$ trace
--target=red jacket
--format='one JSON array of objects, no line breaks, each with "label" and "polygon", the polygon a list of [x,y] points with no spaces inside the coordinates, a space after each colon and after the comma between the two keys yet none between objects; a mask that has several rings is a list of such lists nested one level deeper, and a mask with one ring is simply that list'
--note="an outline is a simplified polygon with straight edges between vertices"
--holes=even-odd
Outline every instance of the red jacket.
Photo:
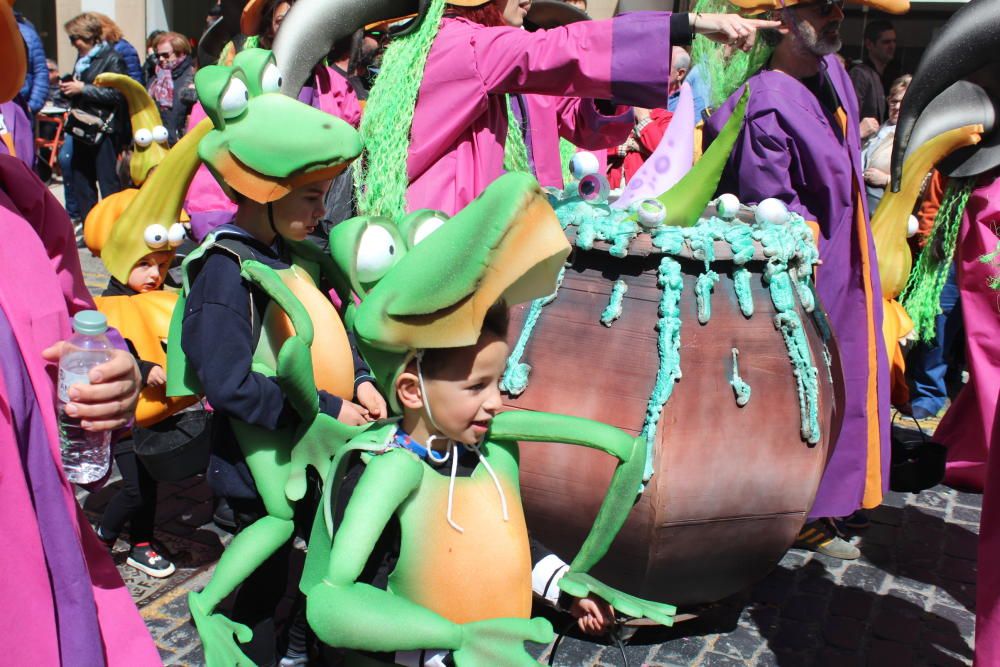
[{"label": "red jacket", "polygon": [[608,178],[611,188],[621,187],[630,180],[657,146],[661,140],[672,118],[673,113],[662,109],[652,109],[648,120],[637,124],[632,135],[639,147],[639,151],[625,150],[624,144],[616,151],[608,151]]}]

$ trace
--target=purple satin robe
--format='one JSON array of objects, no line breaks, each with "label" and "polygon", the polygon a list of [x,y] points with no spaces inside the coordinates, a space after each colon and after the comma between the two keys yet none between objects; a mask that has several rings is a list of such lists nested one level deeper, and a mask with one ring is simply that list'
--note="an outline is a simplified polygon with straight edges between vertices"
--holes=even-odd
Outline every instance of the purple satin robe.
[{"label": "purple satin robe", "polygon": [[[791,210],[818,224],[821,265],[817,272],[816,288],[836,336],[842,362],[846,394],[843,426],[818,490],[810,517],[846,516],[863,506],[876,506],[887,488],[890,451],[889,386],[887,354],[882,339],[882,301],[874,247],[865,207],[862,174],[856,98],[849,77],[836,58],[828,56],[822,60],[846,117],[846,137],[837,118],[827,114],[818,99],[802,82],[785,73],[764,69],[748,81],[751,91],[744,125],[719,186],[719,192],[733,192],[745,203],[756,203],[769,196],[783,200]],[[706,147],[718,134],[743,91],[741,87],[706,123],[704,134]],[[869,262],[867,272],[862,265],[855,206],[862,206]],[[873,297],[869,314],[864,284],[867,279]],[[869,396],[869,377],[875,373],[875,395]],[[878,405],[877,410],[869,410],[869,399]],[[872,345],[877,363],[872,368]]]},{"label": "purple satin robe", "polygon": [[[34,139],[32,121],[25,108],[17,102],[5,102],[0,104],[0,111],[7,131],[12,136],[17,158],[26,164],[29,168],[33,168],[35,155],[34,150]],[[8,146],[0,140],[0,154],[9,154]]]}]

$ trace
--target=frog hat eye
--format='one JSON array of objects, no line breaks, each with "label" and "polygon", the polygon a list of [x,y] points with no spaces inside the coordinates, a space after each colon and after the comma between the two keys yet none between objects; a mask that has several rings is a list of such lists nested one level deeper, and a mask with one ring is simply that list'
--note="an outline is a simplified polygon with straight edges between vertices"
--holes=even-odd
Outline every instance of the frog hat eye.
[{"label": "frog hat eye", "polygon": [[182,244],[186,236],[186,231],[184,227],[181,223],[173,223],[167,232],[167,240],[170,248],[177,248]]},{"label": "frog hat eye", "polygon": [[263,93],[276,93],[280,91],[283,79],[280,71],[274,62],[269,62],[263,70],[261,77],[261,89]]},{"label": "frog hat eye", "polygon": [[166,143],[168,140],[168,130],[162,125],[156,125],[152,130],[151,136],[152,140],[162,144]]},{"label": "frog hat eye", "polygon": [[245,83],[237,77],[233,77],[227,86],[220,99],[219,107],[222,117],[228,120],[233,119],[241,115],[247,108],[249,100],[249,91]]},{"label": "frog hat eye", "polygon": [[136,144],[141,147],[147,147],[151,145],[154,137],[152,132],[146,128],[141,128],[135,131],[133,139]]},{"label": "frog hat eye", "polygon": [[400,223],[400,229],[407,240],[410,248],[414,247],[443,225],[450,217],[443,212],[429,209],[425,209],[413,212]]},{"label": "frog hat eye", "polygon": [[151,224],[144,231],[144,241],[149,248],[156,250],[166,248],[168,244],[168,231],[163,225],[157,224]]},{"label": "frog hat eye", "polygon": [[376,282],[386,275],[391,267],[405,254],[405,250],[397,237],[391,233],[387,227],[378,223],[370,223],[362,234],[358,244],[356,256],[356,274],[359,281],[366,284]]}]

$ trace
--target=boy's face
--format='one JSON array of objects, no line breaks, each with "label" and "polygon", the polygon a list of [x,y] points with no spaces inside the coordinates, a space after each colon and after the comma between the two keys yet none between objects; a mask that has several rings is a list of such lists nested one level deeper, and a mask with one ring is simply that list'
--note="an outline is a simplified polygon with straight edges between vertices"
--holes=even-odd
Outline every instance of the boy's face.
[{"label": "boy's face", "polygon": [[128,286],[136,292],[143,293],[158,290],[163,283],[171,264],[174,253],[170,251],[158,251],[146,255],[140,259],[132,269],[129,275]]},{"label": "boy's face", "polygon": [[275,228],[281,236],[289,240],[300,241],[305,239],[316,227],[318,222],[325,213],[324,201],[325,193],[329,188],[331,181],[326,180],[298,188],[273,203],[274,220]]},{"label": "boy's face", "polygon": [[444,436],[461,443],[472,444],[482,441],[493,418],[503,405],[499,385],[509,352],[507,342],[491,333],[485,333],[476,346],[449,351],[449,355],[434,371],[433,377],[424,377],[424,383],[434,421]]}]

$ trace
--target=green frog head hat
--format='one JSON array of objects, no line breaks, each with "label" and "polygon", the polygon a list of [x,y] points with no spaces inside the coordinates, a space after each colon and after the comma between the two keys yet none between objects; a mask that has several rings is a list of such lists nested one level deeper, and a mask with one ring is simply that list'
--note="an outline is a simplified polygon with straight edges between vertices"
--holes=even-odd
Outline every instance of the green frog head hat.
[{"label": "green frog head hat", "polygon": [[336,265],[347,275],[361,302],[352,320],[358,346],[376,376],[377,382],[396,409],[394,380],[418,350],[472,346],[478,341],[487,310],[500,299],[510,306],[548,295],[554,289],[556,277],[571,249],[559,222],[534,178],[523,173],[508,173],[496,180],[479,197],[450,219],[441,212],[416,211],[397,223],[378,216],[360,216],[339,224],[331,231],[330,244]]},{"label": "green frog head hat", "polygon": [[246,49],[235,57],[231,66],[208,66],[198,71],[195,82],[199,98],[214,127],[199,144],[199,156],[230,196],[235,198],[234,193],[260,203],[274,202],[298,187],[332,178],[341,172],[361,151],[361,137],[348,123],[280,93],[282,76],[270,51],[259,49]]}]

